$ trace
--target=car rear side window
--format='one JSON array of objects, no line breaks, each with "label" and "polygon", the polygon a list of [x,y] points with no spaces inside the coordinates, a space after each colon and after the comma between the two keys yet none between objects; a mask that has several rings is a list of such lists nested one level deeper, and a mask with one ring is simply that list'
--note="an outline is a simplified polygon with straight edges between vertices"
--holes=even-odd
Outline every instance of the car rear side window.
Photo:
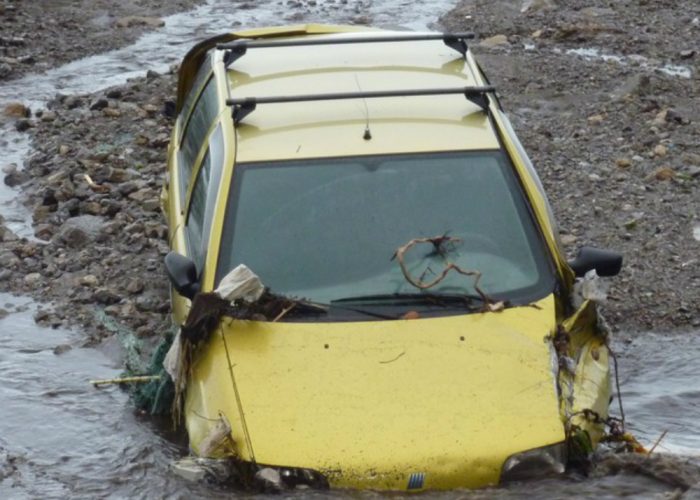
[{"label": "car rear side window", "polygon": [[185,202],[185,197],[189,187],[189,182],[195,163],[197,157],[214,120],[218,114],[219,106],[215,80],[211,78],[205,87],[196,104],[185,129],[182,142],[180,146],[180,153],[178,161],[181,169],[182,189],[182,201]]},{"label": "car rear side window", "polygon": [[207,149],[197,176],[195,182],[192,194],[189,211],[186,223],[186,230],[193,259],[200,269],[204,259],[204,224],[207,201],[207,196],[209,188],[211,171],[211,162],[209,150]]},{"label": "car rear side window", "polygon": [[208,55],[201,65],[191,86],[190,89],[185,98],[179,118],[180,122],[180,134],[178,138],[178,142],[181,141],[185,124],[188,120],[190,116],[194,102],[199,95],[204,85],[209,79],[212,73],[211,61],[211,57]]}]

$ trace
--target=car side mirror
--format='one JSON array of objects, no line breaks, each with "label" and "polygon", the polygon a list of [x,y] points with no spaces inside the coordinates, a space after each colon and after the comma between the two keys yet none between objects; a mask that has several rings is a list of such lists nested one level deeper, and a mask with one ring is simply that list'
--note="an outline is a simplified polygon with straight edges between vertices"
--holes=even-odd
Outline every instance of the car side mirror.
[{"label": "car side mirror", "polygon": [[581,247],[575,259],[569,262],[569,266],[574,270],[576,277],[583,277],[589,271],[595,269],[599,276],[615,276],[620,272],[622,265],[623,258],[621,254],[613,251],[586,246]]},{"label": "car side mirror", "polygon": [[167,274],[175,290],[181,295],[187,298],[192,299],[199,289],[196,266],[192,260],[185,256],[171,250],[166,256],[164,261]]}]

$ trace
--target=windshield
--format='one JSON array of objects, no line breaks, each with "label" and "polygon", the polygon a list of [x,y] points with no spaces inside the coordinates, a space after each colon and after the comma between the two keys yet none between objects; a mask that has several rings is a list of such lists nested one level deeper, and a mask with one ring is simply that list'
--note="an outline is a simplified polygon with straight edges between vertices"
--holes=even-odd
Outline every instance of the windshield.
[{"label": "windshield", "polygon": [[[412,246],[401,258],[407,271],[417,280],[432,282],[450,262],[464,270],[475,270],[481,273],[480,290],[500,300],[528,301],[543,297],[552,290],[554,279],[552,268],[509,161],[500,151],[483,151],[301,160],[237,165],[234,173],[217,272],[217,282],[230,270],[242,262],[259,275],[263,283],[275,293],[322,303],[366,296],[421,293],[419,289],[409,283],[394,255],[399,248],[414,239],[448,235],[451,239],[441,248],[423,244]],[[475,294],[474,277],[452,271],[427,291],[431,294]]]}]

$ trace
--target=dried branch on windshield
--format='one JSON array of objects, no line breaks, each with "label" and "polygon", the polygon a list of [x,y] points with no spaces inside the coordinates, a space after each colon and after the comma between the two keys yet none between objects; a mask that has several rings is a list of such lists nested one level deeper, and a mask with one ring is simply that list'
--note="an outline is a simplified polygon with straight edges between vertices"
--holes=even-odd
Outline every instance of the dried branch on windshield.
[{"label": "dried branch on windshield", "polygon": [[[411,285],[422,290],[426,290],[431,288],[443,281],[450,271],[454,271],[465,276],[469,276],[474,277],[473,287],[490,310],[495,312],[503,309],[503,302],[496,303],[483,292],[478,285],[481,278],[481,274],[478,270],[464,269],[454,263],[447,261],[446,256],[449,250],[448,245],[461,242],[461,238],[455,238],[445,234],[431,238],[416,238],[411,240],[404,245],[398,248],[392,258],[397,260],[405,278]],[[408,250],[417,245],[426,243],[432,244],[434,248],[433,253],[445,257],[445,266],[435,279],[427,282],[422,280],[426,273],[424,272],[420,278],[415,278],[408,270],[404,261],[404,256]]]}]

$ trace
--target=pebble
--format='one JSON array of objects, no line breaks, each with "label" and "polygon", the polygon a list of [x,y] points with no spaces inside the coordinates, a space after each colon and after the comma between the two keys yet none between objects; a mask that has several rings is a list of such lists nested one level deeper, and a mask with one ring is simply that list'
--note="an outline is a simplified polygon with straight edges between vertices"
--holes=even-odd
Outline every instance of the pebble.
[{"label": "pebble", "polygon": [[28,119],[19,119],[15,124],[15,129],[19,132],[24,132],[26,131],[33,126],[32,122]]},{"label": "pebble", "polygon": [[118,28],[128,28],[137,26],[160,27],[164,26],[165,22],[161,19],[156,17],[138,16],[126,16],[116,20],[115,25]]},{"label": "pebble", "polygon": [[664,157],[668,154],[668,150],[666,146],[662,144],[658,144],[653,150],[653,154],[658,157]]},{"label": "pebble", "polygon": [[7,117],[14,118],[27,118],[32,114],[29,108],[23,104],[18,102],[13,102],[6,105],[2,113]]},{"label": "pebble", "polygon": [[89,274],[82,277],[78,280],[80,285],[90,287],[94,287],[98,285],[98,280],[96,276],[92,274]]},{"label": "pebble", "polygon": [[108,107],[109,103],[109,102],[106,98],[102,97],[95,99],[90,105],[89,109],[99,111],[97,110],[102,110]]},{"label": "pebble", "polygon": [[117,108],[107,107],[102,110],[104,115],[113,118],[117,118],[121,116],[121,111]]},{"label": "pebble", "polygon": [[61,344],[56,346],[53,350],[53,354],[55,355],[59,355],[63,354],[72,350],[72,346],[71,346],[67,344]]},{"label": "pebble", "polygon": [[671,167],[665,166],[656,170],[653,174],[654,178],[660,181],[665,181],[673,179],[675,176],[675,172]]},{"label": "pebble", "polygon": [[487,38],[482,40],[479,44],[480,46],[492,48],[496,47],[509,45],[507,36],[502,34],[498,34]]},{"label": "pebble", "polygon": [[559,236],[562,243],[563,244],[568,246],[573,245],[577,242],[578,238],[574,235],[570,234],[563,234]]},{"label": "pebble", "polygon": [[33,272],[35,273],[30,273],[24,276],[23,280],[26,285],[30,286],[35,286],[41,281],[42,277],[40,273]]}]

